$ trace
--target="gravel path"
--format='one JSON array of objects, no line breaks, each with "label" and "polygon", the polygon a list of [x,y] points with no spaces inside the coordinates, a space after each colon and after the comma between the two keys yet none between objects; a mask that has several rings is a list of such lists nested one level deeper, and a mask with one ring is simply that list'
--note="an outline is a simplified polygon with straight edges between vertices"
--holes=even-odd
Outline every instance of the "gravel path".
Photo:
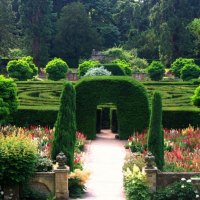
[{"label": "gravel path", "polygon": [[122,141],[115,139],[115,135],[108,130],[102,130],[101,134],[97,134],[97,138],[92,141],[88,141],[88,144],[86,145],[85,162],[85,168],[89,170],[91,174],[90,178],[87,184],[87,192],[82,199],[87,200],[125,200],[123,192],[123,184],[122,167],[124,159],[126,153],[124,147],[126,141]]}]

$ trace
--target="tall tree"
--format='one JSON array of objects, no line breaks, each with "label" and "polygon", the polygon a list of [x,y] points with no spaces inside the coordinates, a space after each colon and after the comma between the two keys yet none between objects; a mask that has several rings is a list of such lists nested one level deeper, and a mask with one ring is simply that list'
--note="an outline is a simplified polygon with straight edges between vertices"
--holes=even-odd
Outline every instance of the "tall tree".
[{"label": "tall tree", "polygon": [[168,66],[175,58],[180,57],[186,57],[191,56],[191,48],[192,50],[190,34],[187,28],[188,23],[196,16],[200,14],[198,9],[196,9],[200,7],[200,1],[194,0],[189,1],[187,0],[161,0],[156,2],[151,10],[151,16],[150,14],[151,23],[156,31],[157,31],[157,35],[159,39],[160,59]]},{"label": "tall tree", "polygon": [[148,151],[150,151],[155,157],[155,162],[158,168],[158,169],[162,170],[164,165],[164,137],[162,127],[162,100],[161,95],[159,92],[155,91],[152,98],[152,105],[150,121],[148,135]]},{"label": "tall tree", "polygon": [[51,39],[52,27],[52,8],[53,10],[52,4],[52,0],[39,0],[35,1],[31,0],[20,0],[20,10],[21,24],[24,35],[24,40],[28,53],[33,56],[35,63],[39,66],[45,66],[49,58],[49,48]]},{"label": "tall tree", "polygon": [[107,48],[112,47],[116,44],[118,44],[119,40],[120,33],[117,26],[114,22],[112,14],[113,14],[116,2],[116,0],[82,0],[81,2],[84,4],[88,14],[91,19],[93,26],[99,34],[100,35],[102,40],[102,44],[103,48]]},{"label": "tall tree", "polygon": [[77,67],[78,65],[79,59],[85,57],[89,57],[91,54],[93,48],[95,48],[98,43],[98,37],[96,32],[92,27],[91,21],[88,16],[83,4],[79,3],[71,3],[64,7],[61,12],[60,17],[57,22],[57,32],[54,45],[55,53],[56,56],[58,56],[67,61],[71,67]]},{"label": "tall tree", "polygon": [[70,165],[70,170],[73,171],[74,167],[74,152],[76,136],[75,137],[76,131],[76,117],[75,113],[76,107],[76,95],[75,90],[72,84],[68,82],[65,82],[60,101],[60,106],[55,127],[55,132],[53,141],[52,146],[51,155],[54,160],[58,154],[62,151],[67,157],[67,163],[69,167]]},{"label": "tall tree", "polygon": [[12,48],[14,43],[15,31],[16,28],[14,23],[15,21],[14,16],[15,18],[14,13],[12,9],[12,1],[10,0],[1,0],[0,3],[0,57],[3,56],[7,56],[8,52],[9,52],[9,48]]}]

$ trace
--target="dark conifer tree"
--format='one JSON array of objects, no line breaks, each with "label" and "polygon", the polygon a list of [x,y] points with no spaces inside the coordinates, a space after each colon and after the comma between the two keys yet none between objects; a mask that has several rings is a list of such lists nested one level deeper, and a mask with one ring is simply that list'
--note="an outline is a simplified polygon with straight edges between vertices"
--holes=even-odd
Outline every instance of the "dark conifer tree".
[{"label": "dark conifer tree", "polygon": [[152,153],[155,157],[155,162],[158,168],[158,169],[162,170],[163,169],[164,161],[164,138],[162,126],[162,101],[161,94],[158,92],[154,92],[152,100],[152,107],[150,121],[149,129],[148,134],[148,151]]},{"label": "dark conifer tree", "polygon": [[55,159],[58,154],[62,151],[67,157],[67,164],[72,172],[74,168],[74,149],[76,137],[75,138],[76,130],[76,118],[75,114],[76,106],[76,97],[75,90],[72,84],[68,82],[64,84],[64,88],[62,92],[60,103],[60,108],[58,113],[57,120],[55,126],[55,131],[54,138],[53,140],[51,153],[52,159]]}]

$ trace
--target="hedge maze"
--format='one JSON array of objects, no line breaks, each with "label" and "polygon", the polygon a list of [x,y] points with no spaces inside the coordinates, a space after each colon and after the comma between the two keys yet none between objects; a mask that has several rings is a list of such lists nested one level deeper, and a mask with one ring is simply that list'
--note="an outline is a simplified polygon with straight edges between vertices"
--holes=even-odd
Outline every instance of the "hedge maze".
[{"label": "hedge maze", "polygon": [[27,109],[39,109],[46,110],[44,109],[51,110],[58,110],[60,101],[59,100],[61,93],[63,85],[63,82],[44,82],[40,82],[36,81],[38,82],[17,82],[18,91],[18,95],[20,103],[20,108]]},{"label": "hedge maze", "polygon": [[[19,110],[15,114],[13,124],[20,126],[35,124],[36,125],[45,125],[54,126],[54,125],[59,107],[60,100],[60,96],[63,86],[63,82],[45,81],[43,82],[39,81],[32,82],[17,82],[19,101]],[[170,128],[182,128],[186,127],[190,124],[194,126],[200,126],[200,109],[192,105],[190,98],[193,95],[194,91],[198,85],[194,85],[190,83],[177,83],[155,82],[149,82],[144,84],[147,89],[149,100],[152,96],[154,89],[160,92],[162,96],[163,108],[163,127]],[[115,133],[119,127],[117,129],[116,116],[116,111],[114,107],[113,114],[111,120],[112,121],[111,126],[112,129]],[[97,124],[97,129],[99,129],[99,124]]]},{"label": "hedge maze", "polygon": [[[42,82],[36,81],[34,82],[17,82],[19,101],[20,99],[20,108],[32,109],[53,110],[58,110],[59,104],[59,99],[63,86],[63,82],[52,82],[54,81]],[[185,84],[177,84],[179,83],[168,84],[164,83],[156,84],[152,83],[144,84],[147,89],[148,95],[150,99],[154,90],[158,90],[162,94],[163,110],[173,110],[175,109],[180,110],[199,110],[192,105],[190,98],[192,96],[197,85]]]}]

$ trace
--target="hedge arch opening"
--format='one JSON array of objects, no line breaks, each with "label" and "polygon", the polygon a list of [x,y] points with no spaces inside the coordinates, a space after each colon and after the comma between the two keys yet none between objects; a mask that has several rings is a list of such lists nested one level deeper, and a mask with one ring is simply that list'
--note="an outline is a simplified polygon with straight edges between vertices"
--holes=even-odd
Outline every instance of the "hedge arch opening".
[{"label": "hedge arch opening", "polygon": [[117,77],[112,76],[104,77],[90,77],[84,78],[77,82],[76,86],[75,84],[77,98],[76,99],[77,129],[87,135],[87,139],[95,139],[96,135],[96,122],[97,118],[96,111],[98,105],[112,103],[116,105],[117,109],[118,128],[119,138],[122,139],[126,139],[136,131],[140,132],[147,128],[149,123],[149,104],[148,99],[147,92],[144,86],[139,82],[129,77]]}]

